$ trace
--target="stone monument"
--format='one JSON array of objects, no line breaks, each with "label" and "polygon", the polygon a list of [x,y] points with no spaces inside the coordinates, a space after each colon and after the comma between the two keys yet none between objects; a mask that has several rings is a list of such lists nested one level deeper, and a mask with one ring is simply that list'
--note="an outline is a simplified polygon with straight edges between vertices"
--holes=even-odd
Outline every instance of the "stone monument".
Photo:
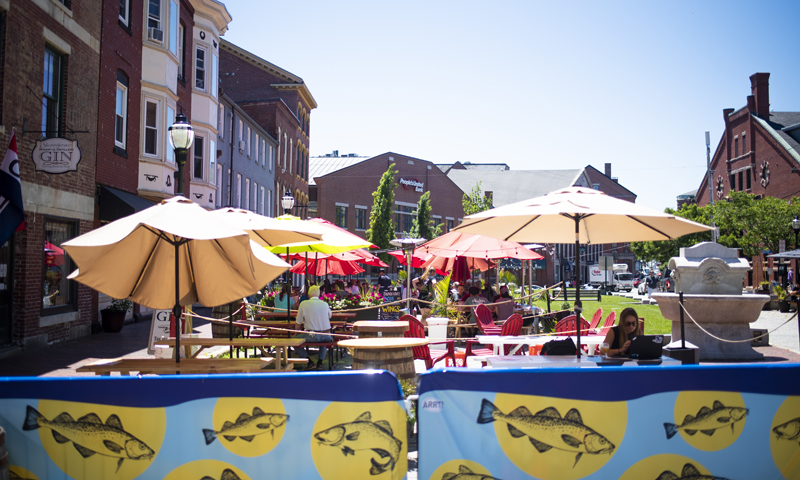
[{"label": "stone monument", "polygon": [[[748,260],[738,257],[737,250],[710,242],[704,242],[694,246],[680,249],[680,256],[671,258],[668,267],[674,271],[675,292],[684,292],[685,322],[686,341],[699,347],[700,360],[753,360],[763,358],[763,354],[756,352],[751,345],[752,335],[749,324],[757,320],[764,304],[770,300],[769,295],[743,294],[743,281],[750,268]],[[672,341],[681,339],[679,293],[654,293],[663,316],[672,321]],[[709,333],[724,340],[717,339],[704,332],[690,319],[689,315]],[[734,344],[723,340],[739,341]]]}]

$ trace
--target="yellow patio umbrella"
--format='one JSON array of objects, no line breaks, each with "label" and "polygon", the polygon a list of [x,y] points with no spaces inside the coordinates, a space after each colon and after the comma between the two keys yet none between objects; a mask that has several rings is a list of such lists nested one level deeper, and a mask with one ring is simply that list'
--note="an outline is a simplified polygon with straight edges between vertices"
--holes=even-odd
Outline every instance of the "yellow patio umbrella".
[{"label": "yellow patio umbrella", "polygon": [[372,243],[333,224],[325,220],[319,219],[302,220],[297,217],[289,215],[282,215],[276,219],[282,222],[290,222],[297,225],[312,225],[322,231],[322,242],[301,242],[267,248],[273,253],[287,254],[309,252],[315,252],[329,254],[334,254],[351,251],[360,248],[377,248]]},{"label": "yellow patio umbrella", "polygon": [[[208,306],[217,306],[253,294],[288,268],[288,264],[249,239],[248,234],[221,221],[197,204],[181,196],[177,196],[80,236],[61,244],[79,267],[68,277],[115,298],[129,298],[142,305],[155,309],[174,308],[175,319],[180,319],[180,306],[198,303]],[[176,350],[179,350],[180,335],[176,335]]]},{"label": "yellow patio umbrella", "polygon": [[310,222],[299,220],[286,220],[263,216],[247,210],[232,208],[221,208],[210,213],[234,227],[246,231],[255,242],[265,247],[272,247],[289,244],[308,244],[321,243],[325,230]]}]

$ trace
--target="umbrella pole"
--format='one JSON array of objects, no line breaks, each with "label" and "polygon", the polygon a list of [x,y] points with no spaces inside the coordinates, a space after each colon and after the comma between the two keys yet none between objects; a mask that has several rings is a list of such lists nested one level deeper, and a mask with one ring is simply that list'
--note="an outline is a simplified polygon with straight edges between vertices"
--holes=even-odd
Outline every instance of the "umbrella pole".
[{"label": "umbrella pole", "polygon": [[[180,326],[181,322],[180,319],[181,315],[180,308],[179,277],[179,243],[175,241],[174,245],[175,267],[175,305],[173,312],[175,319],[176,340],[175,345],[175,350],[176,364],[180,364],[180,344],[181,330]],[[176,374],[180,374],[180,372],[176,370]]]},{"label": "umbrella pole", "polygon": [[[305,268],[304,283],[303,287],[305,291],[306,288],[306,284],[308,283],[308,252],[305,252]],[[308,295],[308,291],[303,292],[307,295]]]},{"label": "umbrella pole", "polygon": [[406,268],[407,272],[407,289],[406,294],[407,304],[406,311],[407,309],[407,314],[411,315],[410,302],[411,304],[411,270],[413,251],[413,247],[411,250],[407,250],[406,256],[407,262]]},{"label": "umbrella pole", "polygon": [[581,320],[582,304],[580,298],[580,272],[579,233],[579,218],[576,214],[575,219],[575,249],[574,253],[575,261],[574,263],[575,269],[576,298],[574,306],[576,315],[577,345],[576,353],[578,361],[580,361],[581,355]]},{"label": "umbrella pole", "polygon": [[[290,306],[291,308],[291,295],[287,293],[287,311],[286,309],[287,317],[287,322],[291,321]],[[290,277],[290,272],[287,271],[286,283],[288,286]],[[290,262],[289,257],[289,247],[287,247],[287,263],[289,263]],[[291,289],[290,287],[290,291],[291,293]]]}]

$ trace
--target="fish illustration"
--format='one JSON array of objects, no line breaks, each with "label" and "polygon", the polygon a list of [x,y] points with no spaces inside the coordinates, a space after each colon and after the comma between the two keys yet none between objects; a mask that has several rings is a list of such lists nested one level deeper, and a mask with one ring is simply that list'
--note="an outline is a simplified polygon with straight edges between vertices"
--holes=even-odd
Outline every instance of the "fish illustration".
[{"label": "fish illustration", "polygon": [[[220,480],[240,480],[240,479],[236,473],[231,470],[226,468],[222,473]],[[212,477],[208,476],[204,476],[199,480],[217,480]]]},{"label": "fish illustration", "polygon": [[775,427],[772,431],[776,435],[777,439],[783,439],[791,441],[800,441],[800,417],[798,417],[785,423]]},{"label": "fish illustration", "polygon": [[510,434],[516,438],[527,436],[529,440],[540,453],[548,452],[551,448],[576,453],[574,467],[584,453],[595,454],[606,453],[610,454],[615,450],[615,446],[606,438],[583,424],[582,418],[578,410],[574,408],[569,410],[563,419],[556,408],[550,407],[538,412],[534,416],[525,406],[520,406],[507,415],[503,413],[487,399],[483,399],[477,422],[481,425],[499,420],[507,423]]},{"label": "fish illustration", "polygon": [[358,450],[371,450],[375,452],[383,459],[387,459],[384,463],[380,463],[371,457],[371,464],[370,475],[377,475],[393,469],[398,461],[403,443],[393,436],[393,432],[389,422],[382,420],[372,423],[371,414],[368,410],[351,422],[337,425],[317,433],[313,436],[322,444],[341,448],[344,455],[353,454]]},{"label": "fish illustration", "polygon": [[681,472],[681,476],[679,477],[674,473],[668,470],[666,470],[659,475],[656,480],[728,480],[722,477],[700,474],[696,467],[690,463],[686,463]]},{"label": "fish illustration", "polygon": [[734,424],[743,419],[749,413],[749,409],[741,407],[726,407],[719,401],[714,401],[712,410],[705,406],[699,410],[697,416],[687,415],[681,425],[677,425],[670,423],[664,423],[667,439],[671,438],[681,429],[689,435],[693,435],[698,431],[709,436],[713,435],[716,429],[730,425],[732,433],[734,432]]},{"label": "fish illustration", "polygon": [[442,476],[442,480],[500,480],[495,477],[490,476],[481,474],[477,474],[473,473],[471,469],[463,465],[459,465],[459,473],[446,473]]},{"label": "fish illustration", "polygon": [[220,435],[228,441],[233,441],[238,437],[250,443],[255,436],[263,433],[270,432],[274,440],[274,429],[284,425],[288,420],[290,416],[284,414],[268,413],[264,413],[259,407],[254,407],[251,415],[244,413],[240,414],[235,423],[229,421],[225,421],[221,430],[218,432],[212,429],[202,429],[207,446],[211,443]]},{"label": "fish illustration", "polygon": [[113,414],[109,416],[105,424],[95,413],[90,413],[80,418],[76,421],[66,412],[59,415],[52,421],[48,420],[34,408],[28,404],[26,418],[23,427],[25,431],[46,427],[51,429],[54,439],[59,443],[64,443],[72,441],[75,448],[85,459],[97,453],[106,456],[119,458],[117,472],[125,459],[137,460],[144,459],[152,459],[155,452],[143,442],[124,430],[118,415]]}]

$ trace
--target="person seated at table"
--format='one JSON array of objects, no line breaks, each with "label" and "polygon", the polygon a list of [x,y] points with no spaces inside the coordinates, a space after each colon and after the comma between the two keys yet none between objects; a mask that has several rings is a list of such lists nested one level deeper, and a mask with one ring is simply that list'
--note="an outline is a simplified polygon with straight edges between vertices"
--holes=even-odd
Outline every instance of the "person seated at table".
[{"label": "person seated at table", "polygon": [[310,282],[306,279],[304,286],[303,292],[302,293],[299,297],[297,301],[298,305],[304,301],[309,299],[309,298],[308,292],[310,287]]},{"label": "person seated at table", "polygon": [[347,298],[351,295],[350,294],[345,288],[343,281],[339,280],[340,281],[336,281],[334,285],[335,291],[334,293],[338,299],[342,299]]},{"label": "person seated at table", "polygon": [[291,294],[291,285],[287,283],[282,286],[280,293],[275,297],[274,304],[275,312],[285,312],[295,306]]},{"label": "person seated at table", "polygon": [[349,284],[348,291],[351,295],[359,295],[360,293],[360,287],[358,283],[358,280],[351,280]]},{"label": "person seated at table", "polygon": [[[473,286],[469,290],[470,295],[465,301],[464,305],[469,307],[478,305],[488,303],[488,300],[484,297],[480,295],[480,288]],[[474,309],[470,307],[470,323],[476,323]]]},{"label": "person seated at table", "polygon": [[331,282],[326,278],[323,283],[323,285],[321,289],[321,292],[325,294],[329,294],[333,293],[333,288],[332,290]]},{"label": "person seated at table", "polygon": [[604,342],[610,344],[610,348],[608,355],[616,356],[621,355],[626,355],[630,346],[630,338],[641,334],[639,319],[637,312],[632,308],[628,307],[623,310],[619,316],[617,326],[612,327],[608,332]]},{"label": "person seated at table", "polygon": [[503,285],[500,289],[500,295],[495,300],[496,305],[493,308],[497,320],[505,320],[514,314],[515,307],[513,299],[510,294],[507,286]]},{"label": "person seated at table", "polygon": [[[327,303],[319,299],[320,292],[320,288],[316,286],[312,286],[309,290],[309,294],[310,298],[302,303],[299,308],[296,323],[297,323],[296,330],[304,329],[307,333],[302,333],[295,336],[295,338],[305,338],[308,343],[325,343],[333,341],[330,334],[331,328],[330,320],[332,313]],[[319,346],[319,358],[315,366],[310,360],[306,370],[315,370],[320,369],[327,353],[327,346]],[[307,347],[294,347],[296,354],[301,358],[308,358],[308,354]]]}]

